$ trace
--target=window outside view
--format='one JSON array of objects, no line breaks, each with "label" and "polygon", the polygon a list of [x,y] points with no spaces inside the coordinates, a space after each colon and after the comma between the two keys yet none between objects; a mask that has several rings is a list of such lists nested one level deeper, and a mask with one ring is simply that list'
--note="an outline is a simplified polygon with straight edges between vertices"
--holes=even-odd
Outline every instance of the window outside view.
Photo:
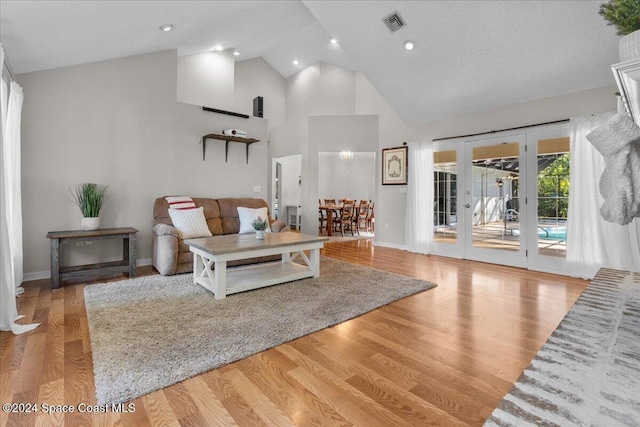
[{"label": "window outside view", "polygon": [[[517,143],[510,143],[474,149],[473,154],[471,199],[473,212],[472,223],[472,239],[474,247],[478,247],[516,251],[520,249],[521,226],[520,221],[521,211],[524,207],[524,196],[520,194],[520,162]],[[556,138],[538,141],[536,192],[537,198],[537,246],[539,255],[566,257],[566,229],[569,189],[569,138]],[[456,150],[434,152],[434,242],[455,244],[458,235],[457,224],[457,201],[458,191]]]}]

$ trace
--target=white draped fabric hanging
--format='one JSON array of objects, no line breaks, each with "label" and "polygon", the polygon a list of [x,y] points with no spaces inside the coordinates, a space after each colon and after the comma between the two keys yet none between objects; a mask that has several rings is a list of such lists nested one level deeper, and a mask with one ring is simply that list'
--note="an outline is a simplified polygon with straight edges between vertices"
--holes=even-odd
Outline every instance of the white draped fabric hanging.
[{"label": "white draped fabric hanging", "polygon": [[[0,331],[11,331],[16,334],[24,333],[36,328],[39,324],[20,325],[15,322],[23,317],[17,314],[16,299],[16,292],[23,279],[22,225],[21,202],[20,136],[21,116],[23,99],[22,88],[16,83],[6,81],[2,72],[2,80],[0,86],[0,126],[0,164],[2,168],[0,175]],[[4,51],[0,44],[0,66],[4,67]]]},{"label": "white draped fabric hanging", "polygon": [[429,254],[433,248],[433,231],[434,215],[433,211],[434,183],[433,142],[408,142],[408,180],[406,210],[405,242],[406,250],[410,252]]},{"label": "white draped fabric hanging", "polygon": [[599,212],[604,200],[599,190],[601,176],[605,168],[605,161],[603,157],[585,137],[593,131],[606,123],[613,115],[612,113],[571,118],[571,141],[570,180],[571,184],[567,225],[567,269],[571,276],[591,279],[601,267],[630,271],[640,271],[640,220],[636,219],[628,225],[620,225],[604,220]]}]

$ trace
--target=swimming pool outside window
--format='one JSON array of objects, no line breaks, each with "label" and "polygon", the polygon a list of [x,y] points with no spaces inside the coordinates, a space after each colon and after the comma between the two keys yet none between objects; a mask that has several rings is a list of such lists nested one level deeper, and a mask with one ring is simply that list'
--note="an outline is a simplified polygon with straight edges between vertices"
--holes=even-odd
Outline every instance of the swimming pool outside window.
[{"label": "swimming pool outside window", "polygon": [[537,163],[538,167],[537,180],[538,243],[538,253],[542,255],[560,257],[566,257],[566,228],[570,182],[569,177],[569,138],[556,138],[538,141],[538,150]]}]

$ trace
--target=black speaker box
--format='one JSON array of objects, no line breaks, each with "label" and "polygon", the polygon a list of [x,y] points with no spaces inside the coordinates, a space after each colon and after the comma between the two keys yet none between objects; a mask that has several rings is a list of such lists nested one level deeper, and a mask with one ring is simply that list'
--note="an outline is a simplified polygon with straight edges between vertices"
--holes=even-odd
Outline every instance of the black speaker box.
[{"label": "black speaker box", "polygon": [[259,96],[253,99],[253,116],[262,118],[263,116],[263,97]]}]

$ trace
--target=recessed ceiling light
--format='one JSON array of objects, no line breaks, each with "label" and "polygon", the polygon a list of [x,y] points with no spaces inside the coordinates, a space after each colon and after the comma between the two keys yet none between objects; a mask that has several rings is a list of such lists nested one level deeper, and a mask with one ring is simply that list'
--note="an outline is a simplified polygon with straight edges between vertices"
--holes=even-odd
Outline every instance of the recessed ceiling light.
[{"label": "recessed ceiling light", "polygon": [[239,56],[240,54],[240,52],[236,50],[235,49],[234,54],[235,56]]},{"label": "recessed ceiling light", "polygon": [[220,45],[216,45],[214,48],[215,51],[219,51],[218,52],[223,50],[223,47]]},{"label": "recessed ceiling light", "polygon": [[297,66],[298,65],[301,63],[296,59],[294,59],[293,62],[293,64]]},{"label": "recessed ceiling light", "polygon": [[330,41],[331,44],[336,45],[337,43],[337,39],[333,38],[331,38]]},{"label": "recessed ceiling light", "polygon": [[407,41],[406,41],[404,45],[406,50],[413,50],[415,46],[414,42],[409,40]]},{"label": "recessed ceiling light", "polygon": [[158,28],[162,31],[167,32],[168,32],[172,30],[173,29],[173,25],[171,24],[165,24]]}]

